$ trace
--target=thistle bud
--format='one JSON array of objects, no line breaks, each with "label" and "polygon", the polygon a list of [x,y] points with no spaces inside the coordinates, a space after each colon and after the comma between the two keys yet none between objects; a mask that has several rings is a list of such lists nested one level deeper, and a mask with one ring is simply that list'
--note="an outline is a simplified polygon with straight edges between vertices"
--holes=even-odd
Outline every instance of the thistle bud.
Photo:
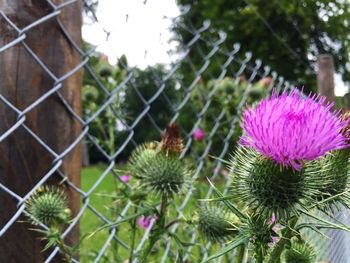
[{"label": "thistle bud", "polygon": [[[149,145],[140,146],[131,156],[129,168],[131,175],[139,179],[146,188],[155,193],[168,196],[172,196],[175,194],[183,192],[188,186],[190,178],[190,171],[184,163],[184,161],[179,159],[178,155],[169,154],[161,149],[157,148],[156,149],[149,147],[153,145]],[[168,150],[174,149],[170,147]]]},{"label": "thistle bud", "polygon": [[183,150],[183,145],[182,140],[180,134],[180,130],[179,126],[174,123],[167,127],[162,137],[161,144],[162,149],[166,151],[166,152],[179,153]]},{"label": "thistle bud", "polygon": [[30,221],[34,224],[42,223],[48,226],[51,226],[57,224],[63,224],[67,222],[69,218],[70,214],[70,210],[68,209],[67,200],[66,196],[63,190],[55,187],[40,187],[26,202],[26,210],[31,217]]},{"label": "thistle bud", "polygon": [[316,257],[313,247],[309,244],[304,242],[298,241],[292,241],[291,246],[290,248],[286,250],[284,254],[284,258],[286,263],[311,263],[315,262],[315,255]]},{"label": "thistle bud", "polygon": [[349,178],[348,174],[349,168],[349,157],[347,152],[343,150],[338,150],[327,154],[324,156],[316,160],[311,162],[306,165],[304,174],[317,186],[317,194],[313,195],[312,196],[315,201],[319,202],[318,207],[324,209],[329,209],[336,208],[338,204],[349,205],[349,197],[347,194],[343,194],[349,187]]},{"label": "thistle bud", "polygon": [[290,167],[285,167],[281,165],[277,165],[274,161],[261,155],[252,148],[241,147],[236,150],[235,159],[231,162],[234,168],[230,174],[232,179],[231,192],[238,200],[242,200],[247,205],[248,205],[258,213],[265,213],[265,218],[271,218],[272,212],[279,218],[284,218],[291,214],[295,211],[295,207],[300,204],[308,189],[307,182],[301,173]]},{"label": "thistle bud", "polygon": [[200,207],[198,218],[198,228],[201,233],[209,240],[213,242],[218,241],[224,241],[230,237],[236,235],[239,231],[239,221],[237,217],[222,207],[217,205],[209,204],[205,206],[204,205]]}]

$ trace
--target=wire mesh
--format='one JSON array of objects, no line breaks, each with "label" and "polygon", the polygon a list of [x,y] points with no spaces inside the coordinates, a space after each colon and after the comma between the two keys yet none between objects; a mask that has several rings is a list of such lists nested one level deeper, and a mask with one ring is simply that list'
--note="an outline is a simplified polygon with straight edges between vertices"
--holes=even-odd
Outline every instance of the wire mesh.
[{"label": "wire mesh", "polygon": [[[106,195],[104,188],[112,182],[119,187],[125,186],[120,179],[123,162],[133,148],[142,143],[140,133],[143,130],[153,131],[152,139],[159,139],[167,123],[177,122],[181,126],[185,146],[180,158],[192,157],[195,162],[191,186],[187,193],[177,201],[177,210],[173,217],[180,217],[188,214],[188,209],[192,209],[196,198],[209,198],[214,190],[208,186],[205,192],[196,192],[195,183],[207,176],[212,180],[222,181],[224,192],[228,191],[229,179],[220,175],[225,167],[222,159],[227,158],[234,148],[241,113],[249,97],[250,87],[260,79],[271,76],[271,81],[266,88],[268,94],[274,87],[278,90],[289,89],[291,84],[249,53],[242,54],[239,43],[229,47],[225,42],[226,32],[211,32],[210,21],[203,21],[202,27],[196,28],[181,15],[189,10],[184,8],[179,16],[163,18],[169,21],[169,30],[186,32],[188,39],[176,39],[176,52],[170,49],[167,53],[169,63],[163,67],[165,74],[161,74],[155,69],[149,68],[153,89],[152,93],[145,96],[139,85],[140,70],[136,66],[130,67],[122,57],[114,58],[123,74],[117,82],[106,81],[97,70],[91,59],[104,60],[103,56],[97,51],[101,45],[109,44],[110,36],[119,32],[110,32],[99,21],[99,15],[93,2],[84,1],[85,23],[97,25],[105,40],[102,44],[83,48],[71,37],[65,25],[60,19],[60,14],[69,6],[78,4],[78,0],[62,1],[58,4],[49,0],[45,0],[51,9],[46,15],[23,26],[18,26],[4,10],[0,10],[1,20],[15,35],[14,39],[0,47],[0,54],[21,44],[31,58],[41,67],[43,73],[49,76],[53,85],[30,104],[23,108],[0,93],[0,99],[5,106],[16,115],[16,121],[8,126],[0,135],[0,143],[5,142],[17,129],[22,129],[51,156],[53,160],[49,170],[41,175],[41,179],[25,194],[21,195],[1,181],[0,185],[1,193],[12,198],[16,203],[16,212],[0,225],[0,236],[6,236],[7,232],[23,215],[25,208],[24,202],[40,187],[44,185],[54,176],[60,177],[65,185],[77,193],[81,200],[80,211],[62,233],[63,239],[80,223],[89,221],[97,223],[90,228],[119,222],[132,213],[133,205],[130,200],[118,204],[119,208],[111,214],[110,209],[105,209],[99,202],[113,199]],[[31,111],[52,96],[58,98],[73,121],[81,126],[78,137],[70,138],[70,143],[60,152],[55,150],[39,136],[40,132],[27,125],[26,121]],[[34,28],[53,20],[60,31],[80,57],[80,63],[60,76],[52,72],[41,57],[26,44],[26,40]],[[89,184],[84,183],[88,175],[82,176],[82,187],[73,183],[62,169],[70,152],[83,143],[87,149],[98,153],[96,159],[103,162],[95,172],[94,181]],[[120,251],[130,251],[130,237],[122,229],[125,223],[109,228],[98,238],[104,242],[94,244],[94,252],[86,256],[81,254],[81,262],[108,262],[113,246],[118,246]],[[83,88],[84,103],[88,100],[84,96],[94,92],[100,101],[93,109],[86,103],[83,116],[77,112],[62,94],[65,87],[65,81],[81,69],[85,70],[86,82]],[[246,87],[235,108],[234,116],[213,102],[223,80],[230,76],[237,86],[242,82],[242,75],[245,79]],[[192,255],[207,257],[211,244],[198,248],[191,246],[187,247],[183,258],[185,263],[200,260]],[[176,245],[169,238],[162,240],[161,262],[175,262],[176,254],[172,248]],[[138,110],[132,117],[122,109],[128,92],[133,92]],[[154,223],[153,218],[148,228],[140,236],[133,252],[135,256],[142,250]],[[198,148],[192,134],[205,122],[211,124],[206,129],[206,136]],[[185,232],[189,242],[194,243],[198,238],[196,229],[181,230],[178,224],[174,224],[171,229],[171,233]],[[114,131],[108,135],[94,131],[101,121],[110,121]],[[335,258],[335,262],[343,262],[348,256],[333,253],[341,248],[337,242],[336,249],[330,248],[329,259]],[[168,104],[160,122],[153,109],[155,104]],[[60,251],[57,247],[46,257],[45,262],[51,262]],[[199,88],[201,84],[209,79],[214,80],[210,89]],[[336,239],[344,244],[349,236],[336,233]],[[210,162],[210,175],[206,164],[210,154],[219,157]],[[200,61],[193,61],[191,50],[196,50],[200,56]],[[111,146],[106,145],[106,141],[111,141],[115,131],[117,137]],[[174,98],[170,85],[174,85],[177,99]],[[82,232],[91,230],[82,226]],[[126,184],[124,189],[130,189],[130,185]],[[126,23],[130,19],[126,13]],[[133,262],[137,262],[136,256]]]}]

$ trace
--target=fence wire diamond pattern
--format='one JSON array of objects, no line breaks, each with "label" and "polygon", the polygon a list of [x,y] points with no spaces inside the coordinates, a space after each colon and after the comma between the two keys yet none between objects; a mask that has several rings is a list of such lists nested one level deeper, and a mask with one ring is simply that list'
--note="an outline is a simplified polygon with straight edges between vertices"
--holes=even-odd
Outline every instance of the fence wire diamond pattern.
[{"label": "fence wire diamond pattern", "polygon": [[[6,36],[0,40],[0,52],[1,60],[5,61],[6,54],[13,49],[21,49],[40,72],[35,73],[45,75],[47,90],[41,94],[36,94],[35,98],[28,105],[22,105],[11,97],[10,93],[0,88],[1,112],[11,115],[6,124],[1,124],[0,141],[4,146],[14,142],[19,131],[27,141],[20,141],[21,147],[31,147],[35,144],[41,147],[42,158],[50,168],[44,172],[42,168],[38,179],[25,192],[15,189],[20,184],[12,184],[7,176],[0,180],[0,200],[11,204],[13,213],[0,219],[0,236],[4,239],[19,220],[23,220],[25,202],[40,187],[52,181],[59,181],[65,185],[80,199],[81,205],[70,224],[63,233],[62,238],[67,237],[76,227],[84,216],[98,219],[100,225],[116,223],[128,216],[133,206],[131,201],[123,202],[123,207],[112,216],[105,211],[94,207],[93,195],[98,195],[100,187],[110,177],[119,178],[120,161],[134,148],[144,141],[137,141],[140,125],[148,124],[148,129],[152,128],[159,138],[167,123],[177,122],[181,126],[185,146],[180,158],[190,155],[196,160],[190,189],[178,203],[177,216],[183,216],[186,209],[197,194],[192,184],[201,177],[205,167],[205,162],[214,151],[218,158],[212,161],[213,172],[210,176],[211,181],[218,178],[222,169],[225,165],[221,160],[231,153],[236,139],[235,132],[239,124],[241,112],[247,102],[249,87],[260,78],[271,77],[267,90],[274,88],[278,90],[289,89],[291,85],[250,53],[243,53],[239,44],[227,46],[225,32],[211,32],[210,21],[204,21],[202,27],[196,28],[181,16],[168,19],[173,30],[183,30],[188,36],[188,40],[177,39],[178,51],[176,57],[170,50],[168,54],[170,63],[166,67],[166,74],[160,76],[156,70],[152,72],[153,80],[152,85],[156,88],[154,93],[144,97],[137,80],[138,68],[129,66],[120,57],[117,62],[125,74],[118,83],[106,84],[91,63],[91,58],[96,57],[98,46],[93,46],[83,49],[61,19],[61,14],[67,9],[79,4],[78,0],[63,1],[59,4],[53,1],[47,0],[45,4],[46,13],[35,20],[21,24],[6,10],[1,10],[2,35]],[[27,43],[32,41],[31,36],[36,28],[47,25],[58,27],[59,32],[79,59],[79,63],[58,74],[47,65],[45,57]],[[83,143],[98,152],[99,157],[105,164],[96,181],[87,189],[82,189],[78,183],[71,180],[64,168],[69,161],[71,152],[79,148]],[[65,145],[58,146],[40,136],[45,133],[51,132],[60,137],[59,131],[51,131],[49,122],[45,131],[33,124],[31,113],[53,99],[57,100],[64,116],[62,125],[70,125],[79,128],[79,132],[65,141]],[[73,101],[67,94],[67,82],[84,68],[86,76],[94,85],[103,101],[92,110],[83,109],[84,115],[77,111]],[[231,77],[238,86],[244,74],[247,86],[236,106],[235,117],[230,116],[225,109],[217,109],[217,114],[212,114],[213,101],[221,82],[227,77]],[[105,138],[98,135],[92,128],[107,111],[114,119],[115,129],[120,131],[121,139],[116,140],[112,152],[104,142]],[[119,235],[119,227],[113,226],[108,229],[108,234],[101,247],[95,248],[97,252],[90,261],[103,262],[106,253],[114,242],[127,251],[131,249],[127,235]],[[137,102],[142,110],[131,119],[118,108],[128,90],[132,90],[137,96]],[[193,148],[193,134],[206,118],[212,124],[201,148]],[[101,30],[106,36],[106,43],[113,32],[109,32],[100,24],[92,5],[85,0],[85,20],[100,25]],[[166,123],[158,123],[152,112],[152,106],[159,101],[167,103]],[[193,94],[205,78],[214,79],[214,83],[210,89],[200,91],[201,103],[199,108]],[[171,248],[175,245],[166,238],[161,262],[169,262],[174,256]],[[134,248],[134,255],[141,251],[153,225],[153,220]],[[175,101],[169,90],[169,84],[172,80],[176,85],[176,91],[182,99]],[[58,247],[46,255],[45,262],[52,262],[59,252]],[[189,245],[182,260],[191,262],[191,254],[194,248]],[[196,242],[198,232],[191,230],[187,233],[189,242]],[[201,56],[201,62],[191,60],[191,50],[197,50]],[[189,124],[182,125],[183,116],[190,111],[193,118]],[[206,193],[200,193],[200,198],[209,198],[213,191],[209,186]],[[206,258],[209,244],[199,249]],[[171,229],[172,234],[179,231],[178,225],[174,224]],[[229,179],[225,179],[224,193],[228,191]],[[335,262],[344,262],[344,254],[342,259],[336,259],[337,255],[332,253]],[[21,180],[22,174],[18,174],[10,180]],[[30,90],[33,82],[24,87],[16,88]],[[214,140],[220,150],[213,150]],[[45,111],[40,110],[40,115],[46,115]],[[62,54],[55,54],[58,60]]]}]

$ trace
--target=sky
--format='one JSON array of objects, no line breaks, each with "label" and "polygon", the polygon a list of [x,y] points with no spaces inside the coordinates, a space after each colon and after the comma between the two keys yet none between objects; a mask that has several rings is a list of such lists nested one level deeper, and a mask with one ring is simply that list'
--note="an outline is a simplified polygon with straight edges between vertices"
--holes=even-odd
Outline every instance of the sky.
[{"label": "sky", "polygon": [[[176,48],[176,42],[168,43],[172,36],[172,34],[169,29],[172,23],[170,18],[176,17],[181,13],[174,0],[149,0],[145,2],[145,0],[99,0],[99,5],[97,14],[100,24],[86,25],[83,28],[83,38],[87,41],[95,45],[99,45],[98,50],[108,55],[110,62],[115,63],[118,56],[125,54],[130,65],[142,68],[148,65],[153,65],[157,63],[169,63],[170,59],[167,51]],[[103,29],[112,32],[107,42],[105,41],[106,35]]]},{"label": "sky", "polygon": [[[89,23],[87,19],[83,28],[83,38],[88,42],[99,47],[97,50],[107,55],[110,63],[115,64],[118,57],[125,54],[128,60],[129,65],[144,68],[148,65],[153,65],[159,63],[168,63],[176,58],[176,56],[169,57],[168,51],[176,49],[176,41],[170,41],[173,36],[169,29],[172,24],[171,18],[177,17],[180,13],[180,11],[174,0],[99,0],[97,15],[100,23]],[[340,75],[335,74],[335,92],[337,96],[342,96],[346,93],[348,89],[342,81]],[[106,31],[111,32],[106,42]]]}]

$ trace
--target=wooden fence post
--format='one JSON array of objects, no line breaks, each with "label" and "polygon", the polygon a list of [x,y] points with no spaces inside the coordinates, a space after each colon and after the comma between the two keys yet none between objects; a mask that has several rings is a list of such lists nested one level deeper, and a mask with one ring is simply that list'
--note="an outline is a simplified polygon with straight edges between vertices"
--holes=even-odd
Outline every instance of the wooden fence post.
[{"label": "wooden fence post", "polygon": [[[21,126],[8,137],[0,143],[0,182],[23,198],[53,166],[54,157],[42,146]],[[35,101],[54,87],[54,80],[35,61],[22,44],[22,42],[0,53],[0,94],[19,109],[24,110]],[[25,115],[26,119],[25,124],[54,151],[59,154],[72,144],[81,132],[81,126],[66,109],[55,92]],[[81,56],[72,46],[61,30],[54,16],[25,32],[25,42],[56,77],[60,78],[78,65],[81,61]],[[40,235],[28,229],[34,226],[16,221],[0,239],[0,262],[27,263],[39,263],[45,261],[45,256],[42,251],[44,243],[40,241]],[[0,0],[0,10],[14,22],[19,28],[23,28],[53,12],[52,7],[44,0]],[[82,45],[81,31],[82,21],[82,1],[77,1],[62,8],[59,17],[76,43]],[[81,100],[82,70],[79,70],[62,83],[61,93],[77,113],[81,115]],[[79,144],[63,160],[63,164],[60,168],[76,186],[80,186],[81,156],[81,149]],[[3,227],[18,209],[16,200],[5,192],[0,190],[0,227]],[[16,123],[18,115],[0,100],[0,134],[2,134]],[[0,48],[18,37],[18,33],[0,15]],[[74,190],[68,190],[70,205],[73,216],[79,211],[80,201],[79,195]],[[76,243],[79,238],[79,230],[77,226],[67,238],[70,243]],[[57,174],[53,174],[47,183],[56,184],[61,178]],[[53,262],[62,262],[58,255]],[[25,220],[23,215],[19,220]]]},{"label": "wooden fence post", "polygon": [[334,88],[334,67],[333,58],[331,55],[327,54],[323,54],[318,57],[317,62],[318,71],[317,74],[317,81],[318,93],[326,97],[328,102],[329,101],[334,101],[335,97]]}]

